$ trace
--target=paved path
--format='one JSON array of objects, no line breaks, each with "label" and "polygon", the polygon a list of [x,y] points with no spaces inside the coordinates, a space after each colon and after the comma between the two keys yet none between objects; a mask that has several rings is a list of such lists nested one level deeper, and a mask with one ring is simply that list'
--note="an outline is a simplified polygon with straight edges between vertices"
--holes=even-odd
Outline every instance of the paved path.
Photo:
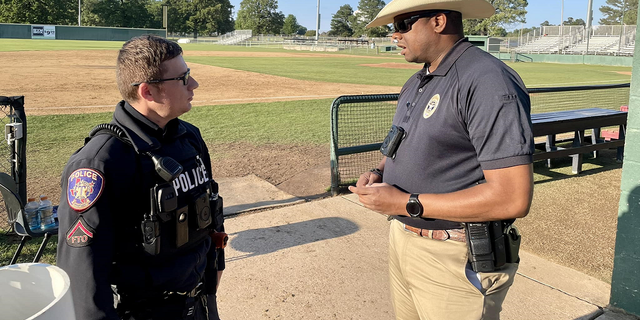
[{"label": "paved path", "polygon": [[[218,299],[222,319],[394,319],[389,297],[387,266],[388,222],[385,217],[363,207],[353,194],[283,207],[257,213],[247,213],[228,217],[225,223],[230,239],[226,253],[227,267],[220,288]],[[526,252],[521,252],[521,264],[517,277],[503,306],[502,320],[531,319],[565,320],[574,319],[636,319],[601,310],[608,305],[610,288],[608,284],[569,268],[561,266]],[[252,202],[259,205],[275,199],[255,191],[241,200],[250,210]],[[221,190],[231,190],[234,180],[221,181]],[[239,208],[235,200],[225,198],[225,207]],[[260,186],[268,183],[252,177],[251,182]],[[290,197],[278,195],[282,200]]]}]

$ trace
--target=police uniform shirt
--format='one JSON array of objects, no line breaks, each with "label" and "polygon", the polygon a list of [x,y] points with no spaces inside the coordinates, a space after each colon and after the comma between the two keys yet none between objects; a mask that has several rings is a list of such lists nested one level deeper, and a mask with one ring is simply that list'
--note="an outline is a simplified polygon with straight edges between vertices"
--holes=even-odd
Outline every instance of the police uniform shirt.
[{"label": "police uniform shirt", "polygon": [[[530,115],[530,100],[524,84],[516,72],[488,53],[474,46],[465,38],[455,44],[433,73],[428,73],[427,65],[408,80],[401,91],[393,124],[402,127],[406,132],[394,158],[386,158],[383,181],[410,193],[425,193],[438,194],[454,192],[471,187],[484,180],[483,170],[492,170],[531,163],[534,146]],[[429,219],[416,219],[398,216],[401,222],[415,227],[429,229],[445,229],[462,228],[459,222]]]},{"label": "police uniform shirt", "polygon": [[178,119],[171,120],[164,129],[160,128],[124,101],[117,105],[112,122],[125,129],[134,146],[130,146],[108,134],[97,134],[82,148],[72,155],[63,172],[61,203],[57,212],[60,220],[57,264],[69,274],[77,319],[119,319],[113,306],[114,300],[111,284],[116,284],[119,293],[161,292],[168,291],[184,292],[192,289],[203,280],[205,274],[215,277],[218,270],[224,270],[224,256],[222,250],[217,250],[219,265],[214,267],[211,262],[217,256],[211,240],[203,230],[199,238],[180,248],[175,249],[175,240],[170,240],[173,229],[161,224],[161,239],[162,249],[174,247],[168,255],[148,256],[143,250],[141,224],[144,214],[150,211],[150,189],[161,179],[155,172],[151,158],[143,153],[150,151],[159,156],[170,156],[184,167],[183,173],[172,182],[178,199],[178,207],[183,206],[190,198],[206,189],[205,185],[211,178],[211,165],[208,151],[198,129],[192,125]]}]

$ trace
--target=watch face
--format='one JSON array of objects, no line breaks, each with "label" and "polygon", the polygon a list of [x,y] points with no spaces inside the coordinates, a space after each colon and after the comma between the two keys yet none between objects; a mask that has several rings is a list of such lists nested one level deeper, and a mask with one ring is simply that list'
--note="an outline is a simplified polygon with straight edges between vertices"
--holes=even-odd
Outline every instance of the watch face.
[{"label": "watch face", "polygon": [[420,203],[414,200],[410,200],[407,204],[406,208],[408,213],[411,217],[420,217],[422,214],[422,207]]}]

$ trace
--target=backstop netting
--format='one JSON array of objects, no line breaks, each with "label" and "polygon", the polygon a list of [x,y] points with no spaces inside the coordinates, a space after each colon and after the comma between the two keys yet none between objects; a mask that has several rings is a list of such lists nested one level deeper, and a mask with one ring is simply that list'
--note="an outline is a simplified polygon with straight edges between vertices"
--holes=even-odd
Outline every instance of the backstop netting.
[{"label": "backstop netting", "polygon": [[[386,94],[382,95],[363,95],[343,96],[336,99],[333,103],[331,109],[331,157],[332,193],[337,195],[339,187],[354,184],[362,173],[377,166],[383,157],[379,149],[390,128],[397,104],[398,94]],[[572,87],[540,88],[529,89],[532,107],[531,113],[537,113],[592,108],[619,110],[621,106],[628,106],[630,83],[624,84]]]},{"label": "backstop netting", "polygon": [[339,177],[342,186],[354,183],[365,168],[375,168],[382,158],[377,144],[383,141],[387,134],[396,108],[398,94],[381,95],[342,96],[336,99],[332,105],[332,153],[331,157],[332,167],[332,176]]},{"label": "backstop netting", "polygon": [[[0,141],[0,171],[12,177],[17,186],[18,194],[23,202],[26,200],[26,118],[24,110],[24,97],[20,96],[8,97],[0,96],[0,125],[4,133],[2,141]],[[11,229],[11,225],[3,199],[0,196],[0,230],[6,232]]]}]

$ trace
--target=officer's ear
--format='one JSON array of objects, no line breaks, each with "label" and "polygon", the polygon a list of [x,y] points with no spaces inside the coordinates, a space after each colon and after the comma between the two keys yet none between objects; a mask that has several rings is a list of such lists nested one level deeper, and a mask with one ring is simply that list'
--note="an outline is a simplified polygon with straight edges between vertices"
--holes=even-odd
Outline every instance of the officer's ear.
[{"label": "officer's ear", "polygon": [[434,27],[434,31],[437,33],[443,33],[448,24],[448,17],[443,13],[439,13],[430,19],[433,23]]},{"label": "officer's ear", "polygon": [[151,84],[145,83],[141,83],[138,87],[138,96],[142,99],[147,101],[150,102],[155,101],[154,96],[158,95],[159,91],[159,88]]}]

